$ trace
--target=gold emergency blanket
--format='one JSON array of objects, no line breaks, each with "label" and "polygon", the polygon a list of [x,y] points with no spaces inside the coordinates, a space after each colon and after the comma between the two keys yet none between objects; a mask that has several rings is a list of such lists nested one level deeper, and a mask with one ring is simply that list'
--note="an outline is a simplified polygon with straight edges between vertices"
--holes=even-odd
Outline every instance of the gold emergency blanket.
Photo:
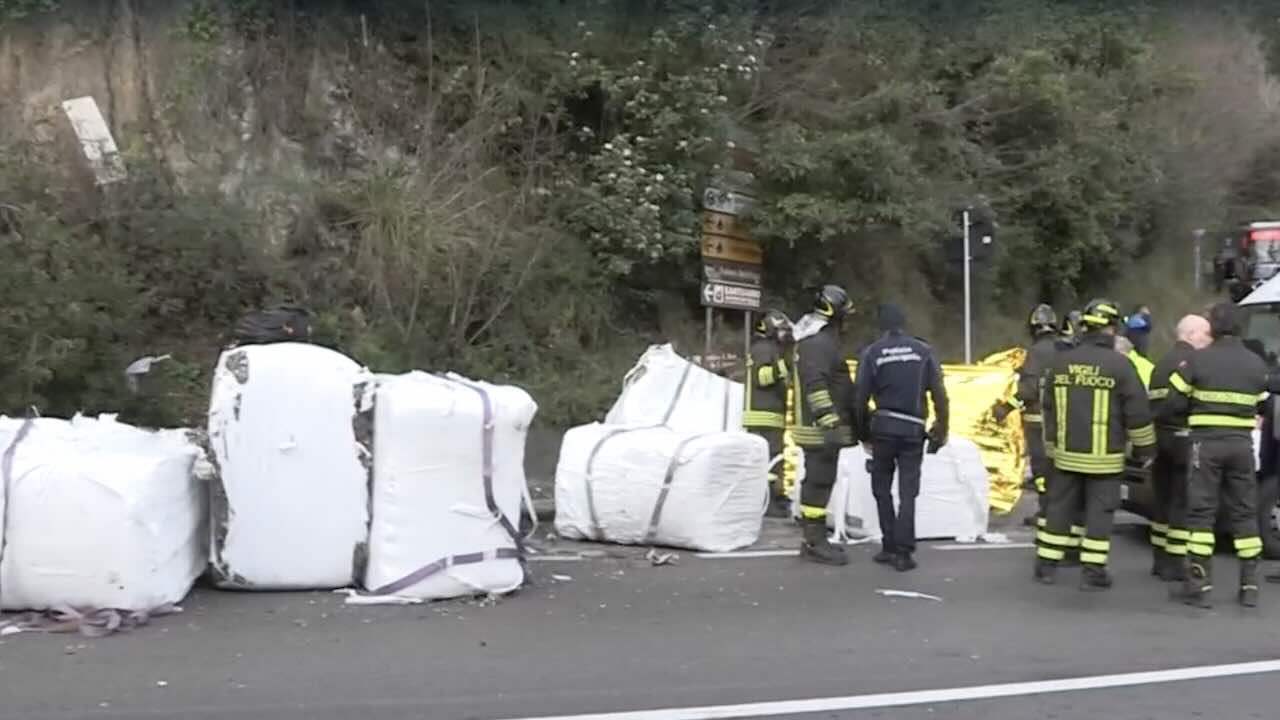
[{"label": "gold emergency blanket", "polygon": [[[1011,399],[1016,391],[1016,370],[1023,362],[1026,350],[1015,348],[985,358],[974,365],[943,364],[944,381],[950,401],[950,435],[967,438],[978,446],[989,476],[989,506],[997,513],[1009,513],[1020,499],[1026,463],[1020,413],[1012,412],[1003,424],[997,423],[990,410],[997,401]],[[785,446],[783,475],[789,493],[795,485],[797,455],[801,452],[788,431],[784,437]],[[787,401],[788,425],[792,418],[794,398],[789,390]],[[848,365],[851,377],[856,374],[856,361],[849,360]]]}]

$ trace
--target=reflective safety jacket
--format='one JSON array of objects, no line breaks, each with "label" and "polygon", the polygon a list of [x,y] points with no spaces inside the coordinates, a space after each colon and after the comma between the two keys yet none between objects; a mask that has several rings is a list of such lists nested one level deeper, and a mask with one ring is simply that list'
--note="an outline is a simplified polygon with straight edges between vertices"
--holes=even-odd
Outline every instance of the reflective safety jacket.
[{"label": "reflective safety jacket", "polygon": [[1171,373],[1195,352],[1195,348],[1186,342],[1178,341],[1172,349],[1161,358],[1152,371],[1148,394],[1153,415],[1155,416],[1158,429],[1171,431],[1176,433],[1185,431],[1187,426],[1185,411],[1166,413],[1163,408],[1170,392],[1169,383]]},{"label": "reflective safety jacket", "polygon": [[1051,366],[1059,350],[1059,339],[1051,334],[1038,337],[1028,349],[1023,364],[1018,371],[1018,382],[1013,405],[1022,411],[1023,422],[1034,423],[1042,422],[1040,395],[1040,384],[1043,376]]},{"label": "reflective safety jacket", "polygon": [[1237,435],[1252,437],[1260,405],[1266,397],[1267,371],[1264,361],[1244,346],[1240,338],[1233,336],[1216,338],[1212,345],[1194,352],[1174,370],[1169,379],[1170,392],[1161,412],[1169,416],[1185,411],[1192,435],[1232,436]]},{"label": "reflective safety jacket", "polygon": [[828,325],[821,330],[800,340],[797,345],[795,382],[794,386],[795,410],[794,424],[791,428],[792,436],[797,445],[811,448],[824,446],[826,430],[837,428],[843,445],[852,445],[854,441],[851,420],[852,382],[847,365],[840,351],[835,327]]},{"label": "reflective safety jacket", "polygon": [[773,338],[758,338],[752,344],[747,360],[747,376],[744,383],[745,391],[743,426],[748,429],[775,429],[780,431],[785,428],[786,391],[790,373],[790,365],[779,342]]},{"label": "reflective safety jacket", "polygon": [[1046,378],[1042,396],[1044,442],[1046,450],[1059,470],[1092,475],[1122,474],[1124,470],[1126,444],[1131,442],[1137,452],[1147,454],[1153,453],[1156,439],[1146,392],[1133,366],[1127,358],[1115,351],[1113,337],[1099,333],[1087,333],[1078,346],[1060,353]]},{"label": "reflective safety jacket", "polygon": [[1144,388],[1149,388],[1154,369],[1154,365],[1145,357],[1135,350],[1130,350],[1126,356],[1133,365],[1139,377],[1143,384]]}]

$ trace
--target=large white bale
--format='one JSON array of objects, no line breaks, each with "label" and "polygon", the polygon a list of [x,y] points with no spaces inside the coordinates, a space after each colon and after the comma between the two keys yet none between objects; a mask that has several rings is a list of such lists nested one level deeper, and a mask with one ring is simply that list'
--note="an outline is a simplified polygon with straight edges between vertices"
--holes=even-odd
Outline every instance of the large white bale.
[{"label": "large white bale", "polygon": [[744,394],[744,386],[692,364],[678,355],[670,344],[651,346],[624,378],[622,391],[604,420],[609,425],[655,426],[664,425],[679,431],[692,432],[735,431],[741,428]]},{"label": "large white bale", "polygon": [[211,489],[211,562],[215,582],[221,587],[248,589],[325,589],[351,586],[362,568],[366,554],[370,472],[369,439],[356,426],[368,429],[368,419],[362,412],[372,387],[372,376],[350,358],[327,349],[302,342],[239,347],[223,353],[216,368],[208,420],[209,440],[221,474]]},{"label": "large white bale", "polygon": [[[956,538],[970,541],[986,533],[988,521],[988,476],[977,446],[968,439],[952,436],[946,445],[935,454],[924,456],[919,494],[916,506],[916,539]],[[882,535],[869,475],[866,469],[867,456],[860,446],[841,450],[836,484],[827,510],[839,534],[878,538]],[[898,483],[896,475],[892,492],[897,507]]]},{"label": "large white bale", "polygon": [[524,581],[524,572],[518,556],[521,501],[527,497],[524,461],[526,435],[538,407],[529,394],[520,388],[473,382],[457,376],[442,377],[416,372],[380,381],[375,402],[373,513],[365,586],[376,593],[430,599],[515,591]]},{"label": "large white bale", "polygon": [[0,605],[5,609],[45,610],[64,605],[85,609],[151,610],[182,600],[207,563],[204,527],[206,490],[191,472],[200,450],[183,431],[150,432],[116,422],[110,415],[97,419],[78,417],[72,420],[38,419],[23,433],[20,420],[0,418],[0,483],[7,483],[9,504],[6,509],[0,493],[0,533],[4,538],[0,575]]},{"label": "large white bale", "polygon": [[748,546],[758,541],[768,494],[767,472],[768,448],[764,439],[742,432],[682,432],[670,429],[592,424],[571,429],[563,439],[556,476],[556,528],[563,537],[629,544],[653,544],[720,553]]}]

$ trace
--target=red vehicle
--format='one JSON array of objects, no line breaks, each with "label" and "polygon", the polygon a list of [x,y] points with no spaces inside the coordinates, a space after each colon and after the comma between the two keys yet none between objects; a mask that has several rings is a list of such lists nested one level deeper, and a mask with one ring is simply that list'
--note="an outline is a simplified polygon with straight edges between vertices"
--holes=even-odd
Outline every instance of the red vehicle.
[{"label": "red vehicle", "polygon": [[1226,289],[1233,301],[1238,302],[1264,282],[1276,276],[1280,269],[1280,221],[1261,221],[1245,224],[1224,241],[1224,245],[1214,258],[1215,284],[1219,290]]}]

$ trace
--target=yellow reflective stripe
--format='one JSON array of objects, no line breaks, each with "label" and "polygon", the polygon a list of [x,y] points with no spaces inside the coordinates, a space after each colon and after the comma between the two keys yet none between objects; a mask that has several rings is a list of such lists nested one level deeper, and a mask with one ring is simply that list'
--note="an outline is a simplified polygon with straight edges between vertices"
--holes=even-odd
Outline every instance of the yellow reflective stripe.
[{"label": "yellow reflective stripe", "polygon": [[1146,447],[1156,444],[1156,438],[1154,424],[1149,424],[1135,429],[1128,429],[1127,435],[1132,444],[1139,447]]},{"label": "yellow reflective stripe", "polygon": [[1110,412],[1109,402],[1111,393],[1108,389],[1094,389],[1094,401],[1093,436],[1091,450],[1092,455],[1102,455],[1106,454],[1108,443]]},{"label": "yellow reflective stripe", "polygon": [[1007,400],[1008,404],[1014,408],[1021,411],[1025,408],[1025,404],[1015,395]]},{"label": "yellow reflective stripe", "polygon": [[1082,549],[1100,552],[1108,552],[1111,545],[1110,540],[1100,540],[1086,537],[1082,539]]},{"label": "yellow reflective stripe", "polygon": [[823,410],[833,406],[833,401],[829,391],[824,389],[810,392],[807,396],[808,401],[815,411]]},{"label": "yellow reflective stripe", "polygon": [[784,381],[788,379],[790,375],[789,367],[785,359],[779,359],[776,364],[776,371],[780,379],[784,380]]},{"label": "yellow reflective stripe", "polygon": [[834,413],[825,413],[817,419],[817,425],[828,429],[836,427],[839,425],[839,417]]},{"label": "yellow reflective stripe", "polygon": [[1036,537],[1038,541],[1054,545],[1071,547],[1074,539],[1069,536],[1059,535],[1046,531],[1042,530],[1037,532]]},{"label": "yellow reflective stripe", "polygon": [[1037,548],[1037,556],[1043,559],[1057,561],[1065,560],[1066,552],[1062,550],[1042,546]]},{"label": "yellow reflective stripe", "polygon": [[811,520],[825,518],[827,514],[827,511],[825,507],[821,507],[805,505],[800,505],[800,514],[802,518]]},{"label": "yellow reflective stripe", "polygon": [[1043,517],[1038,517],[1036,521],[1037,528],[1044,529],[1047,525],[1047,518]]},{"label": "yellow reflective stripe", "polygon": [[1257,395],[1247,393],[1193,389],[1191,397],[1196,400],[1208,403],[1215,403],[1254,406],[1262,399]]},{"label": "yellow reflective stripe", "polygon": [[793,427],[791,430],[793,440],[797,445],[804,446],[815,446],[822,445],[824,441],[822,431],[816,428],[810,427]]},{"label": "yellow reflective stripe", "polygon": [[1034,484],[1035,488],[1038,493],[1043,494],[1047,491],[1047,486],[1045,477],[1041,476],[1034,477]]},{"label": "yellow reflective stripe", "polygon": [[1067,414],[1067,387],[1055,387],[1054,390],[1056,417],[1057,424],[1056,431],[1056,447],[1064,449],[1067,445],[1066,441],[1067,435],[1067,425],[1068,421]]},{"label": "yellow reflective stripe", "polygon": [[1071,534],[1077,538],[1082,538],[1086,531],[1086,528],[1082,526],[1073,525],[1070,530]]},{"label": "yellow reflective stripe", "polygon": [[1263,549],[1262,539],[1258,536],[1249,536],[1234,539],[1234,546],[1237,551],[1252,549]]},{"label": "yellow reflective stripe", "polygon": [[1215,543],[1216,537],[1213,532],[1203,531],[1193,531],[1188,534],[1188,541],[1202,543],[1211,545]]},{"label": "yellow reflective stripe", "polygon": [[1166,546],[1165,551],[1169,554],[1175,556],[1186,556],[1188,553],[1188,547],[1185,545],[1176,544],[1171,542]]},{"label": "yellow reflective stripe", "polygon": [[1163,535],[1155,533],[1152,533],[1150,537],[1150,544],[1155,547],[1164,548],[1168,548],[1168,539]]},{"label": "yellow reflective stripe", "polygon": [[1061,470],[1086,474],[1113,474],[1122,473],[1124,469],[1124,453],[1116,453],[1098,456],[1088,453],[1081,453],[1057,450],[1053,456],[1054,466]]},{"label": "yellow reflective stripe", "polygon": [[1174,389],[1185,395],[1190,395],[1193,391],[1192,386],[1176,371],[1170,375],[1169,382],[1170,386]]},{"label": "yellow reflective stripe", "polygon": [[1103,565],[1107,564],[1108,554],[1104,553],[1084,552],[1082,551],[1080,555],[1080,562],[1086,564]]},{"label": "yellow reflective stripe", "polygon": [[1025,423],[1038,424],[1042,423],[1042,415],[1038,414],[1024,414],[1022,418]]},{"label": "yellow reflective stripe", "polygon": [[1156,389],[1151,389],[1148,393],[1149,400],[1163,400],[1167,398],[1169,394],[1169,388],[1158,388]]},{"label": "yellow reflective stripe", "polygon": [[767,365],[760,368],[757,372],[758,384],[763,387],[772,386],[777,380],[775,369],[772,365]]},{"label": "yellow reflective stripe", "polygon": [[1194,414],[1188,417],[1188,426],[1193,427],[1210,427],[1243,428],[1253,429],[1256,424],[1255,418],[1244,418],[1230,415],[1210,414]]},{"label": "yellow reflective stripe", "polygon": [[1212,556],[1216,539],[1213,532],[1196,531],[1190,533],[1187,546],[1190,554],[1201,556]]},{"label": "yellow reflective stripe", "polygon": [[743,426],[750,428],[785,428],[785,418],[784,414],[780,412],[758,411],[749,410],[743,412]]},{"label": "yellow reflective stripe", "polygon": [[1150,524],[1150,529],[1154,532],[1162,534],[1169,534],[1169,525],[1162,523],[1156,523],[1154,522]]},{"label": "yellow reflective stripe", "polygon": [[1191,533],[1185,529],[1171,528],[1168,533],[1170,540],[1179,541],[1185,542],[1191,539]]}]

